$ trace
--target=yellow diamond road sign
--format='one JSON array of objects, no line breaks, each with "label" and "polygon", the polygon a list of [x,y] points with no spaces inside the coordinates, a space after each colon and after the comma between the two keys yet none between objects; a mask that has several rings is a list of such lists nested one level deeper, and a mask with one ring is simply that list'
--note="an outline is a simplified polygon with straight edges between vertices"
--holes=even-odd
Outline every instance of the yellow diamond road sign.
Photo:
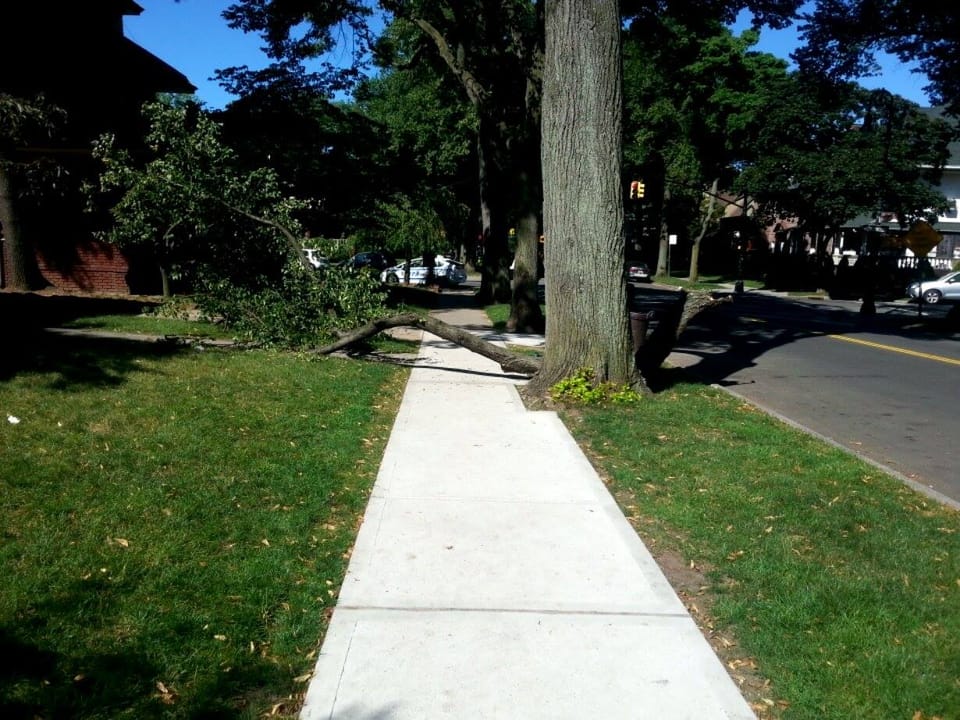
[{"label": "yellow diamond road sign", "polygon": [[942,239],[942,235],[934,230],[928,223],[921,221],[914,224],[908,232],[905,237],[906,244],[916,256],[923,257],[927,255]]}]

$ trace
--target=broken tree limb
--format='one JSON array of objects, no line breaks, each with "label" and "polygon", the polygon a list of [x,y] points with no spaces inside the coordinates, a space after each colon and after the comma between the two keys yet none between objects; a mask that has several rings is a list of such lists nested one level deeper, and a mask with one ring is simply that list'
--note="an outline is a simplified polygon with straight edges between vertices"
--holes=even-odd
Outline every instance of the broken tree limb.
[{"label": "broken tree limb", "polygon": [[677,294],[677,300],[658,311],[658,321],[657,325],[637,354],[636,361],[641,374],[646,378],[659,370],[675,346],[691,320],[707,309],[732,301],[730,296],[716,297],[709,292],[680,290]]},{"label": "broken tree limb", "polygon": [[498,363],[504,372],[511,372],[531,376],[540,369],[540,361],[534,358],[518,355],[482,339],[470,332],[428,316],[407,313],[377,319],[357,329],[351,331],[329,345],[314,351],[319,354],[328,355],[391,328],[404,326],[418,328],[448,340]]}]

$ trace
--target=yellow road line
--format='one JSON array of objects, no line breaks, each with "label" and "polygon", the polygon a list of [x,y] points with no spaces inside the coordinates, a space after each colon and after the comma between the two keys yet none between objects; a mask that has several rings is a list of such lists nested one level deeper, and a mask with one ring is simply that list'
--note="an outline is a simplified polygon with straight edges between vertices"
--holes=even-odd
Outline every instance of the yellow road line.
[{"label": "yellow road line", "polygon": [[826,336],[834,339],[875,348],[903,354],[924,359],[960,366],[960,360],[932,354],[915,351],[897,347],[845,336],[841,335],[832,334]]}]

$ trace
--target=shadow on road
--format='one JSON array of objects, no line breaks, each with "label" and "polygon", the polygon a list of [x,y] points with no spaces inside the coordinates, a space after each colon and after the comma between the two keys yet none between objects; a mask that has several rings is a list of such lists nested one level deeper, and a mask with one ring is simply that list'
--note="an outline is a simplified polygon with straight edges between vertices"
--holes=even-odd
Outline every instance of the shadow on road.
[{"label": "shadow on road", "polygon": [[[876,315],[864,315],[859,312],[859,303],[840,304],[833,302],[787,298],[761,293],[747,293],[734,296],[734,302],[713,308],[696,317],[679,339],[675,351],[699,359],[689,372],[702,382],[724,385],[730,384],[729,377],[740,370],[754,366],[756,359],[772,349],[810,337],[831,334],[842,334],[849,337],[868,335],[875,342],[903,340],[925,340],[960,339],[960,324],[956,319],[960,306],[953,310],[953,316],[948,308],[939,309],[936,314],[919,317],[915,306],[892,303],[878,303]],[[677,378],[684,374],[667,371],[664,376]],[[641,296],[637,305],[645,308],[645,301]]]}]

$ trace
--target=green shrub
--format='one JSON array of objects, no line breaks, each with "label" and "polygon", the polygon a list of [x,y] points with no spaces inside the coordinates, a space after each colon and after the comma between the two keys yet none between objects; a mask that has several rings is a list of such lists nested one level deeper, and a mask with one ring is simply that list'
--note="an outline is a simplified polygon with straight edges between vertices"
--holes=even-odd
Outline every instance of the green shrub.
[{"label": "green shrub", "polygon": [[642,396],[627,385],[619,385],[608,382],[596,382],[593,370],[589,368],[581,368],[573,376],[563,379],[552,387],[550,392],[553,401],[585,405],[594,405],[605,403],[627,404],[637,402]]},{"label": "green shrub", "polygon": [[320,274],[308,271],[293,262],[285,270],[277,286],[256,289],[240,287],[222,279],[209,282],[197,304],[206,317],[220,320],[242,338],[270,346],[297,349],[316,347],[326,344],[336,337],[337,331],[356,328],[383,314],[385,295],[378,280],[368,273],[332,268]]}]

